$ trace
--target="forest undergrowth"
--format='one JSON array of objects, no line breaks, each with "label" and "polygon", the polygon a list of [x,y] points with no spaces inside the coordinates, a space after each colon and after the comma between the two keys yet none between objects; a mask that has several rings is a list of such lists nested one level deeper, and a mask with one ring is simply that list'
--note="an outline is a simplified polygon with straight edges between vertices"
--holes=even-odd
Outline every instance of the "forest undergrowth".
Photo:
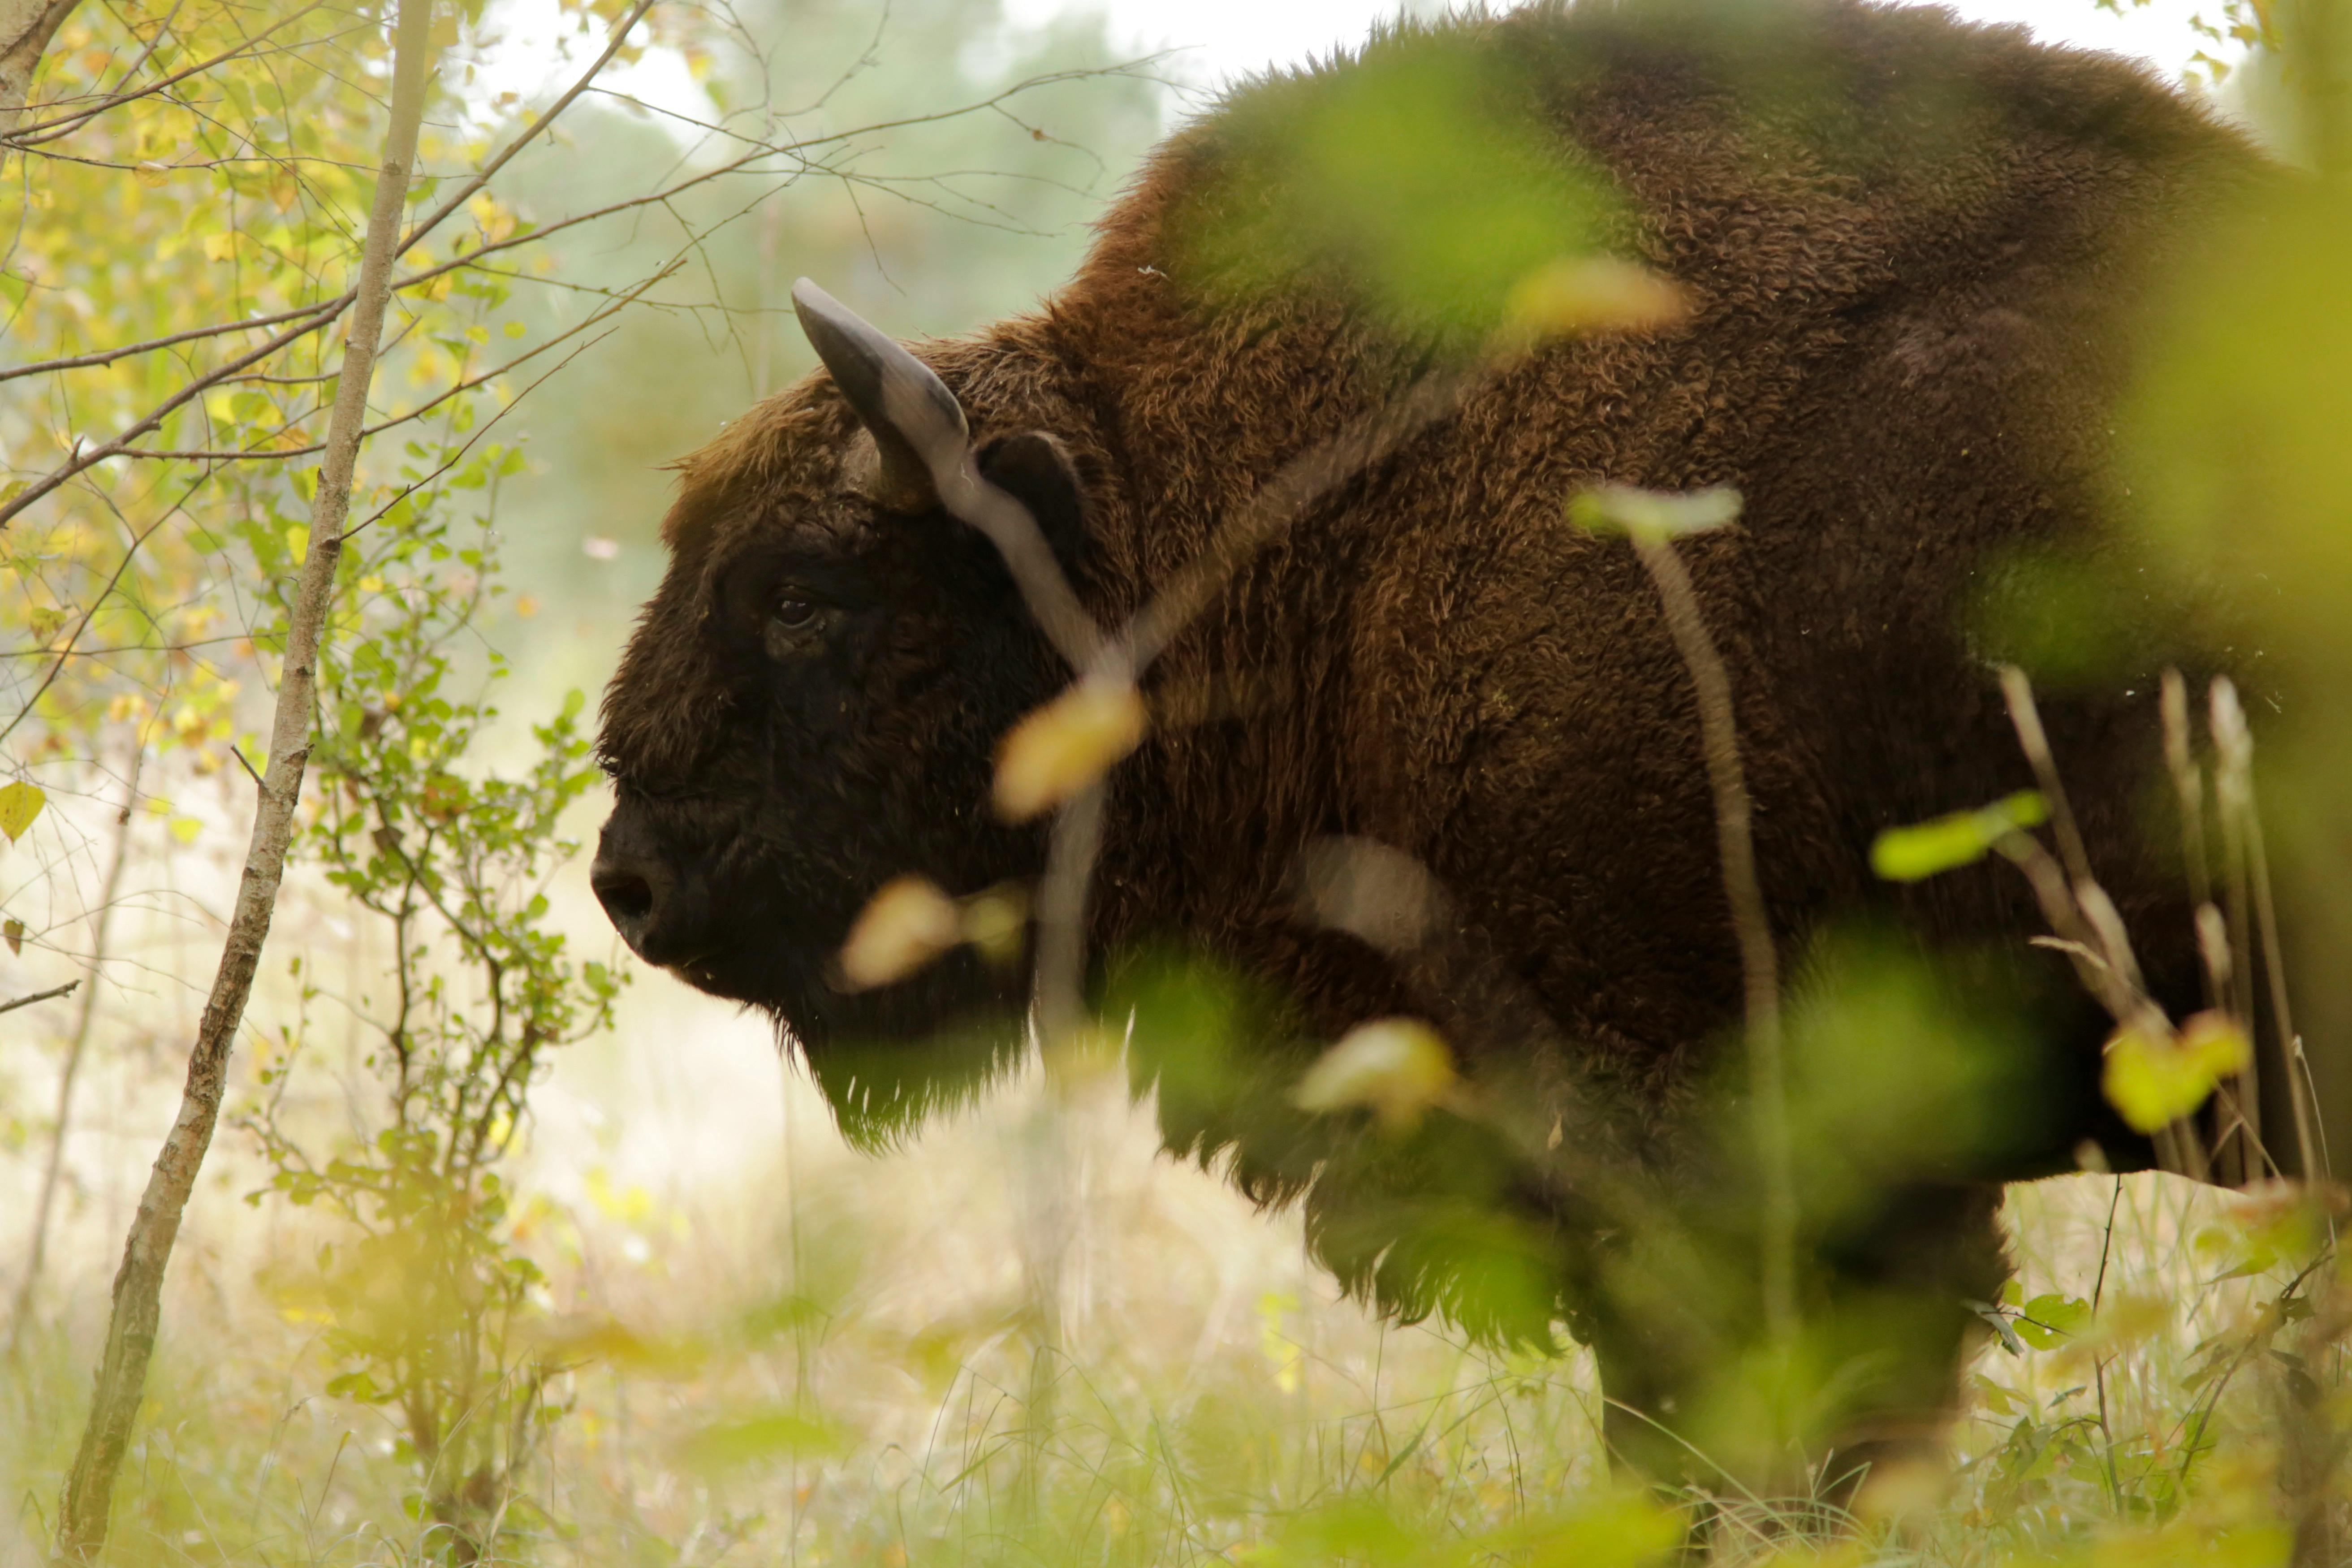
[{"label": "forest undergrowth", "polygon": [[[663,1194],[593,1179],[580,1202],[525,1201],[512,1229],[540,1270],[550,1415],[488,1562],[819,1563],[1638,1563],[1667,1561],[1664,1519],[1691,1500],[1651,1498],[1612,1479],[1598,1441],[1598,1386],[1588,1357],[1483,1350],[1435,1326],[1382,1325],[1301,1264],[1294,1224],[1259,1222],[1205,1175],[1159,1157],[1148,1126],[1100,1084],[1066,1096],[1033,1079],[990,1110],[937,1131],[895,1171],[828,1161],[803,1193],[761,1170],[730,1190]],[[2276,1423],[2251,1360],[2291,1353],[2269,1336],[2288,1279],[2262,1205],[2162,1175],[2082,1175],[2013,1189],[2008,1211],[2019,1275],[1969,1371],[1950,1475],[1908,1477],[1827,1538],[1759,1506],[1727,1510],[1712,1562],[1968,1563],[2285,1563],[2288,1533],[2275,1513]],[[121,1562],[347,1564],[446,1561],[450,1543],[397,1415],[325,1394],[336,1368],[316,1306],[253,1286],[308,1250],[300,1226],[280,1226],[258,1258],[211,1258],[176,1289],[144,1438],[128,1468],[114,1547]],[[9,1562],[44,1560],[43,1495],[71,1448],[89,1363],[89,1321],[45,1328],[23,1345],[5,1381],[7,1481],[19,1504]],[[1076,1178],[1045,1215],[1004,1196],[939,1214],[924,1203],[1045,1160]],[[1038,1225],[1066,1226],[1049,1275],[1036,1268]]]}]

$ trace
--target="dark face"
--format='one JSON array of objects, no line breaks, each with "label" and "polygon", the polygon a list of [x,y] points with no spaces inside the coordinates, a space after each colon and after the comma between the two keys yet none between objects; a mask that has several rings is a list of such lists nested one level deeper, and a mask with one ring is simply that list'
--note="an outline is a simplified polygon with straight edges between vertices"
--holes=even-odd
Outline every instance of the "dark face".
[{"label": "dark face", "polygon": [[[971,1015],[1017,1016],[1027,992],[1022,970],[995,970],[964,948],[910,981],[872,991],[845,992],[834,980],[834,959],[851,923],[878,887],[899,874],[921,873],[955,896],[1034,875],[1043,861],[1041,831],[1000,824],[988,805],[998,738],[1067,678],[1033,626],[991,544],[934,505],[877,493],[874,443],[828,384],[819,381],[756,411],[688,466],[685,494],[664,530],[673,558],[605,696],[600,752],[617,793],[591,876],[597,895],[632,950],[701,990],[768,1010],[820,1065],[829,1048],[921,1042]],[[1055,442],[1023,434],[982,442],[978,468],[1029,501],[1064,552],[1083,536],[1076,479]]]}]

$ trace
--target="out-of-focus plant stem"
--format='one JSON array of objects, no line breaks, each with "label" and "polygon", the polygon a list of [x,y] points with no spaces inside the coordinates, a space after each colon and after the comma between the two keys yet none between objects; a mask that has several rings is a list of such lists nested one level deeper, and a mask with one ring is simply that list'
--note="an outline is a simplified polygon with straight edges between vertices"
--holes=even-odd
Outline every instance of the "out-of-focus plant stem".
[{"label": "out-of-focus plant stem", "polygon": [[1727,671],[1706,626],[1693,584],[1670,539],[1659,531],[1629,529],[1637,555],[1658,590],[1666,625],[1696,688],[1706,763],[1712,789],[1725,887],[1741,955],[1752,1110],[1763,1184],[1761,1290],[1766,1329],[1776,1344],[1792,1341],[1797,1322],[1794,1278],[1797,1215],[1785,1077],[1776,947],[1755,861],[1750,802],[1739,752],[1733,698]]},{"label": "out-of-focus plant stem", "polygon": [[432,63],[431,0],[400,0],[391,114],[363,247],[352,321],[338,381],[304,562],[292,605],[268,757],[238,894],[216,975],[191,1055],[180,1112],[160,1152],[126,1241],[92,1405],[61,1501],[56,1552],[67,1563],[89,1563],[104,1545],[114,1483],[136,1417],[159,1325],[161,1285],[183,1215],[216,1124],[230,1052],[269,928],[310,747],[317,659],[332,588]]},{"label": "out-of-focus plant stem", "polygon": [[69,1131],[74,1087],[95,1026],[98,974],[106,960],[111,918],[129,858],[132,817],[148,741],[142,727],[137,737],[122,805],[117,815],[112,853],[93,921],[89,972],[59,1079],[56,1117],[35,1209],[26,1262],[12,1310],[5,1354],[13,1355],[30,1315],[34,1293],[44,1266],[47,1237],[61,1173],[63,1152]]}]

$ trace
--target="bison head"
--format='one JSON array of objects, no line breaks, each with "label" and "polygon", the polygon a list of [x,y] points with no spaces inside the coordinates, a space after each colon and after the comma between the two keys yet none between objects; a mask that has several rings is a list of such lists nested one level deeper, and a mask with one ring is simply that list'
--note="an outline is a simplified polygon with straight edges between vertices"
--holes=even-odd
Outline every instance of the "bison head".
[{"label": "bison head", "polygon": [[[1044,848],[1037,830],[998,823],[988,805],[996,740],[1066,678],[991,543],[944,510],[917,443],[947,439],[974,471],[1027,505],[1068,574],[1083,575],[1083,486],[1062,442],[1000,414],[1023,399],[985,390],[1008,380],[976,344],[940,353],[947,374],[983,392],[971,416],[940,374],[803,280],[794,304],[828,371],[763,404],[683,466],[683,489],[662,531],[672,557],[605,697],[600,754],[617,793],[591,873],[594,891],[633,951],[708,993],[762,1007],[801,1043],[824,1079],[829,1047],[933,1040],[961,1016],[1017,1007],[1024,986],[963,949],[917,979],[873,992],[844,989],[832,963],[853,920],[879,885],[918,872],[956,894],[1035,874]],[[872,1053],[860,1053],[865,1092],[875,1089]]]}]

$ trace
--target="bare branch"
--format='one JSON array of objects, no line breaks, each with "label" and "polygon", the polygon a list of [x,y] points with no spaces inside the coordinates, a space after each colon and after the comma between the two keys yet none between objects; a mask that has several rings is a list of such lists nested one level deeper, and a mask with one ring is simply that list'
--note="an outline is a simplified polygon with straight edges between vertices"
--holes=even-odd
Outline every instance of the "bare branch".
[{"label": "bare branch", "polygon": [[70,994],[82,982],[76,980],[49,990],[16,998],[0,1004],[0,1015],[46,1001],[58,998]]},{"label": "bare branch", "polygon": [[[532,359],[588,331],[635,301],[649,289],[676,272],[684,262],[674,258],[631,290],[562,333],[488,371],[453,384],[415,407],[366,427],[362,437],[373,437],[422,417],[453,398],[489,384]],[[135,458],[199,461],[261,461],[291,459],[325,451],[328,443],[321,442],[284,448],[164,450],[134,447],[121,455]]]},{"label": "bare branch", "polygon": [[0,367],[0,382],[35,374],[106,365],[122,359],[201,339],[249,330],[254,330],[318,316],[310,330],[323,325],[341,306],[340,300],[320,305],[305,306],[268,315],[197,327],[119,347],[79,355]]},{"label": "bare branch", "polygon": [[534,120],[531,125],[484,164],[435,211],[410,228],[400,241],[396,254],[404,254],[482,190],[501,168],[555,121],[590,85],[618,52],[635,26],[651,7],[655,0],[640,0],[614,27],[604,50],[569,89]]}]

